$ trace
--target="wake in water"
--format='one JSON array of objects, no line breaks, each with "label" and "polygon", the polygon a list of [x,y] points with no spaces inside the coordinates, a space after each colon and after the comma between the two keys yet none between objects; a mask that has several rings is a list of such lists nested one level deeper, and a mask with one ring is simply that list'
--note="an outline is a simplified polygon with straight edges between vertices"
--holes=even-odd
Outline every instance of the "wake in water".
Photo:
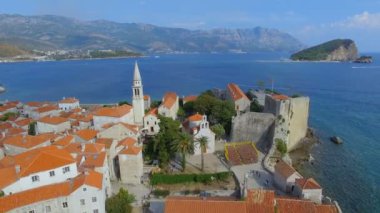
[{"label": "wake in water", "polygon": [[352,69],[380,69],[380,66],[353,66]]}]

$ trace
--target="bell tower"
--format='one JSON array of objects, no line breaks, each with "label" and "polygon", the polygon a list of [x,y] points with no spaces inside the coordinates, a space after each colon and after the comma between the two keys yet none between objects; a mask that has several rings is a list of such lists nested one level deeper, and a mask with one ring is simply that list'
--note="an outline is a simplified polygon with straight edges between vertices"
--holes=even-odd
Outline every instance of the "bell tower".
[{"label": "bell tower", "polygon": [[133,83],[132,87],[133,93],[133,99],[132,103],[133,107],[134,121],[136,125],[143,125],[143,118],[145,113],[144,108],[144,102],[143,87],[140,73],[139,68],[137,62],[135,62],[134,73]]}]

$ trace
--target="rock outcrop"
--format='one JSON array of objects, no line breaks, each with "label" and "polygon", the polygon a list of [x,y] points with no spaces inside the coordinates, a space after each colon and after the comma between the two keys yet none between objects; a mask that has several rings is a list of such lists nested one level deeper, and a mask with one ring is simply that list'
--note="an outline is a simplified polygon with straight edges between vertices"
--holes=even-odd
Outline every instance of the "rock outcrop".
[{"label": "rock outcrop", "polygon": [[358,50],[356,46],[355,42],[349,39],[337,39],[322,44],[305,49],[292,55],[291,58],[292,60],[305,61],[352,61],[358,59]]}]

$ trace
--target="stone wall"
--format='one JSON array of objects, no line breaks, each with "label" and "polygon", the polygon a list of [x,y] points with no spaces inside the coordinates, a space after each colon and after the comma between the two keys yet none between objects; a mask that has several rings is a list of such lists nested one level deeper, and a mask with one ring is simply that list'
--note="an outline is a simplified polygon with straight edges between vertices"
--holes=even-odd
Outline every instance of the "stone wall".
[{"label": "stone wall", "polygon": [[265,144],[271,143],[272,138],[271,135],[272,130],[275,119],[274,115],[269,113],[264,113],[248,112],[237,116],[233,118],[232,122],[231,141],[237,142],[248,141],[256,142],[259,149],[265,147]]}]

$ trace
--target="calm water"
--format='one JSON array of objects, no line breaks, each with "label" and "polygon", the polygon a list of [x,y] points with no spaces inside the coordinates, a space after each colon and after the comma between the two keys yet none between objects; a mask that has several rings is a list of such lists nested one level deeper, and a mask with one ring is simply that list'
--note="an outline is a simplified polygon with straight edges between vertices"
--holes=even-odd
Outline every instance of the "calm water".
[{"label": "calm water", "polygon": [[[245,90],[256,85],[259,80],[266,81],[269,88],[271,79],[275,81],[274,88],[289,94],[300,93],[311,97],[311,106],[310,125],[318,130],[324,142],[315,147],[312,154],[316,160],[314,165],[306,165],[303,172],[316,178],[324,188],[324,193],[338,201],[345,212],[380,212],[380,62],[380,54],[375,54],[375,63],[368,65],[345,63],[287,63],[278,61],[287,55],[279,54],[249,54],[245,55],[166,55],[158,58],[150,57],[139,59],[145,93],[149,94],[155,99],[160,98],[165,91],[174,90],[180,95],[196,94],[208,88],[224,88],[228,82],[235,82]],[[80,99],[82,103],[109,103],[131,99],[131,85],[134,59],[110,60],[77,61],[4,64],[0,64],[0,82],[8,88],[7,93],[0,95],[1,99],[28,101],[33,100],[45,100],[56,101],[65,96],[74,96]],[[332,135],[340,135],[346,142],[339,147],[326,139]]]}]

